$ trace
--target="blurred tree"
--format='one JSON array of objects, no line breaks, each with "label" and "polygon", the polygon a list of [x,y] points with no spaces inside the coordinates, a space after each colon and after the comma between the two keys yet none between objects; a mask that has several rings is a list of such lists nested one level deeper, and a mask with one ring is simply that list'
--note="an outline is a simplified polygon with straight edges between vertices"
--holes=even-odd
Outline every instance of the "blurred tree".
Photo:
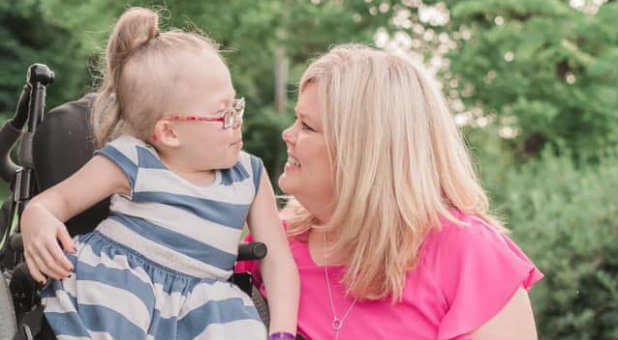
[{"label": "blurred tree", "polygon": [[539,156],[518,167],[504,167],[498,162],[485,161],[481,169],[486,186],[494,199],[494,204],[507,218],[508,226],[512,228],[512,236],[545,275],[544,279],[530,291],[540,339],[583,340],[618,340],[618,205],[616,201],[616,189],[618,185],[618,159],[615,155],[601,158],[598,164],[584,164],[576,166],[568,153],[557,157],[547,148]]},{"label": "blurred tree", "polygon": [[617,75],[618,41],[616,28],[617,2],[597,6],[598,13],[594,14],[570,7],[569,1],[501,0],[462,0],[450,7],[450,21],[446,30],[452,32],[458,44],[448,55],[454,88],[469,112],[485,115],[502,126],[508,127],[512,133],[512,146],[521,154],[536,154],[547,145],[557,150],[565,148],[578,159],[584,159],[615,148],[618,143]]},{"label": "blurred tree", "polygon": [[15,109],[17,98],[26,79],[26,71],[29,65],[38,62],[47,64],[56,74],[55,82],[48,98],[48,107],[54,106],[74,98],[83,91],[88,80],[87,64],[88,56],[82,48],[80,40],[75,37],[72,31],[61,25],[45,15],[40,1],[25,0],[21,1],[0,2],[0,66],[0,113],[4,118]]},{"label": "blurred tree", "polygon": [[[371,16],[368,11],[369,6],[363,2],[290,0],[276,1],[255,1],[247,0],[233,1],[217,0],[206,3],[167,2],[166,6],[177,20],[173,23],[176,27],[189,16],[196,26],[206,28],[213,38],[221,44],[229,63],[238,92],[247,97],[249,106],[245,127],[245,138],[248,151],[256,153],[263,158],[272,177],[277,178],[285,159],[285,150],[279,134],[293,120],[291,112],[295,101],[287,101],[280,96],[287,94],[295,97],[296,85],[310,58],[327,50],[331,44],[356,41],[371,44],[376,28],[387,23],[388,16]],[[279,90],[279,103],[275,101]]]},{"label": "blurred tree", "polygon": [[[56,83],[48,90],[48,107],[76,98],[91,90],[97,74],[89,70],[100,53],[116,18],[130,5],[161,8],[162,25],[203,30],[220,43],[239,94],[246,97],[248,105],[244,127],[246,148],[264,159],[272,178],[276,178],[286,158],[279,132],[292,121],[294,100],[286,100],[285,96],[296,97],[296,83],[310,59],[337,43],[354,42],[373,44],[381,48],[399,50],[423,58],[426,64],[439,75],[458,122],[467,126],[467,137],[481,164],[482,175],[498,207],[506,214],[516,237],[547,276],[533,293],[542,337],[573,339],[616,339],[616,251],[615,158],[603,158],[593,166],[573,164],[570,158],[585,159],[599,151],[616,148],[618,133],[616,93],[616,62],[618,55],[616,24],[617,1],[589,0],[462,0],[458,1],[416,0],[213,0],[206,1],[152,0],[119,1],[103,0],[22,0],[0,2],[0,113],[12,112],[29,63],[44,62],[56,71]],[[540,155],[520,168],[519,155]],[[566,154],[558,157],[539,151],[549,146]]]},{"label": "blurred tree", "polygon": [[162,23],[169,26],[201,28],[219,42],[229,63],[238,92],[246,97],[248,104],[245,132],[248,150],[262,156],[271,172],[276,176],[284,159],[279,133],[291,120],[291,114],[278,114],[281,110],[289,112],[294,101],[286,101],[285,94],[294,95],[296,82],[310,58],[327,50],[330,45],[343,42],[377,43],[379,47],[390,47],[376,38],[381,31],[392,33],[392,40],[406,51],[424,54],[429,64],[442,64],[444,91],[456,105],[454,110],[462,121],[480,120],[482,127],[493,120],[506,132],[507,143],[520,154],[535,154],[545,146],[570,149],[572,154],[581,159],[618,144],[618,119],[616,97],[616,63],[618,52],[615,24],[617,5],[613,2],[597,7],[597,14],[572,8],[566,0],[537,1],[531,0],[463,0],[456,2],[409,0],[357,1],[329,0],[249,0],[194,2],[175,0],[142,0],[126,2],[85,0],[25,0],[0,4],[2,46],[0,77],[0,112],[10,111],[23,80],[24,72],[28,64],[37,61],[48,63],[56,72],[58,81],[48,95],[50,106],[81,96],[94,81],[88,69],[101,50],[117,16],[131,4],[164,9]]},{"label": "blurred tree", "polygon": [[[275,102],[277,89],[275,84],[279,83],[279,94],[295,96],[297,82],[310,58],[326,51],[330,45],[346,42],[357,42],[371,44],[377,28],[388,24],[389,13],[370,14],[371,5],[365,2],[301,0],[264,0],[260,1],[244,0],[213,0],[206,2],[195,2],[167,0],[149,0],[122,2],[59,0],[49,0],[44,3],[45,13],[71,32],[95,55],[100,52],[115,19],[129,6],[142,6],[161,9],[162,24],[166,26],[201,30],[207,33],[219,44],[230,67],[237,92],[246,98],[248,106],[244,125],[245,145],[248,150],[262,157],[272,177],[276,178],[285,160],[285,150],[279,134],[293,120],[291,112],[294,102],[279,98],[279,108]],[[77,60],[85,68],[88,58]],[[81,94],[74,91],[74,98]],[[277,68],[280,79],[276,80]]]}]

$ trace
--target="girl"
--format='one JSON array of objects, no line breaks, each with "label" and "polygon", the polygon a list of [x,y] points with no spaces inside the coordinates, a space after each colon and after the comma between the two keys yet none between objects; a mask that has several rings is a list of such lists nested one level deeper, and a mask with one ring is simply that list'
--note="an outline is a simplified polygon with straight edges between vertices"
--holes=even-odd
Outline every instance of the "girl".
[{"label": "girl", "polygon": [[[176,31],[158,33],[158,14],[144,8],[133,8],[126,11],[117,22],[106,49],[107,66],[104,79],[93,112],[93,125],[97,142],[104,147],[74,175],[34,198],[23,212],[21,223],[28,267],[35,279],[45,281],[43,273],[57,280],[45,288],[43,296],[46,318],[59,339],[265,339],[267,334],[250,299],[237,287],[227,282],[232,271],[243,226],[246,220],[255,239],[266,244],[269,251],[262,265],[262,275],[271,294],[271,338],[292,338],[295,333],[299,284],[298,275],[277,215],[273,191],[260,159],[243,152],[240,126],[244,109],[244,99],[236,99],[229,72],[213,43],[203,35]],[[63,222],[111,194],[110,214],[94,231],[71,240]],[[65,257],[57,243],[57,237],[70,256]]]}]

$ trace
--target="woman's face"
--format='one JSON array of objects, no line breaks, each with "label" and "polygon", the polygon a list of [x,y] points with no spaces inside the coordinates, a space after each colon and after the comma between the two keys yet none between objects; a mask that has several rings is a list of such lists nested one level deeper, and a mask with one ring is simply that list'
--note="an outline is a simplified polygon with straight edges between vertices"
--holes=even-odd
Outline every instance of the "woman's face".
[{"label": "woman's face", "polygon": [[322,114],[318,99],[318,85],[309,83],[300,93],[295,110],[295,122],[282,133],[282,137],[287,147],[288,158],[283,173],[279,178],[278,183],[283,192],[292,195],[307,207],[317,203],[326,204],[331,203],[334,193],[333,178],[334,174],[329,159],[323,127]]}]

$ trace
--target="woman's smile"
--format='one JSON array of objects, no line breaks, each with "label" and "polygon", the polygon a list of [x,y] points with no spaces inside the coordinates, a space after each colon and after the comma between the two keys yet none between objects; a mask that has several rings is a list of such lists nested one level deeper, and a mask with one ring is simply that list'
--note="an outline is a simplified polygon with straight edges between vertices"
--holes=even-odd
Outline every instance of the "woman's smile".
[{"label": "woman's smile", "polygon": [[289,154],[288,155],[288,159],[285,165],[284,171],[285,169],[285,171],[292,170],[292,171],[301,167],[301,165],[299,161],[295,158]]}]

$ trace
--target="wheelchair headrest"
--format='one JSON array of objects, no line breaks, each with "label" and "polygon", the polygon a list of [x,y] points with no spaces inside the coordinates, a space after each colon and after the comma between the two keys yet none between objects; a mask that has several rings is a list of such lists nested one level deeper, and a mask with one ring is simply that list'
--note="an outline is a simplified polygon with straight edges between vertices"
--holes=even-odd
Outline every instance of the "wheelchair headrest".
[{"label": "wheelchair headrest", "polygon": [[[93,135],[90,126],[90,113],[96,94],[91,93],[78,100],[66,103],[51,110],[47,113],[43,122],[38,127],[33,139],[33,154],[34,170],[39,192],[44,190],[67,178],[82,166],[92,157],[95,147]],[[67,226],[71,235],[80,234],[90,231],[108,214],[109,198],[68,221]]]}]

